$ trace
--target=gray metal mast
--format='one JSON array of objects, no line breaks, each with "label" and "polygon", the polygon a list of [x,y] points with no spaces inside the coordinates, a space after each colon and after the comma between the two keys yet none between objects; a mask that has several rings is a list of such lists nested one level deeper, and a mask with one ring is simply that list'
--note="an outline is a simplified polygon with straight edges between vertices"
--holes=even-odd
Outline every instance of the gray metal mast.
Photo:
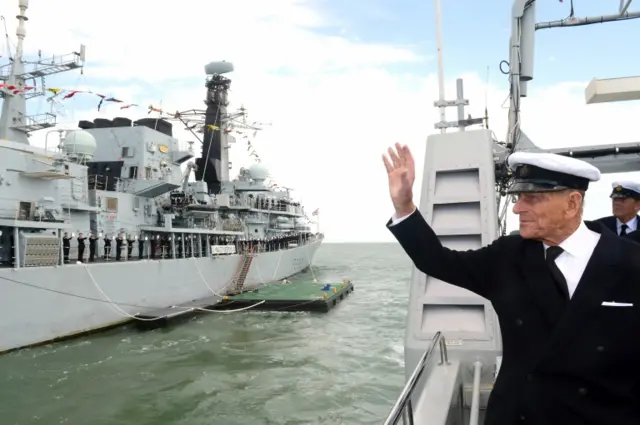
[{"label": "gray metal mast", "polygon": [[[29,4],[28,0],[19,0],[18,26],[16,31],[17,41],[15,55],[9,63],[0,67],[0,82],[4,86],[0,90],[0,96],[3,100],[2,111],[0,118],[0,140],[7,140],[20,143],[29,144],[28,138],[30,132],[56,126],[56,116],[50,113],[28,116],[26,110],[26,99],[45,95],[45,77],[83,67],[85,59],[85,46],[81,45],[80,51],[65,55],[44,60],[40,57],[35,62],[27,62],[23,60],[24,41],[26,34],[25,23],[28,19],[26,14]],[[24,64],[29,64],[33,66],[32,70],[26,73]],[[40,79],[40,87],[37,87],[36,79]],[[32,80],[33,84],[27,85],[26,82]]]},{"label": "gray metal mast", "polygon": [[[465,114],[464,107],[469,105],[469,101],[464,99],[463,80],[459,78],[456,81],[456,88],[457,96],[456,100],[451,101],[445,100],[445,87],[443,65],[443,56],[441,14],[441,9],[440,0],[435,0],[436,38],[437,36],[438,70],[438,77],[439,95],[438,100],[434,102],[434,106],[439,108],[440,121],[436,123],[434,127],[444,134],[447,128],[453,128],[457,127],[460,131],[465,131],[466,127],[477,124],[482,124],[486,118],[471,118],[465,119]],[[457,109],[457,121],[446,121],[446,107],[453,107],[454,105]]]}]

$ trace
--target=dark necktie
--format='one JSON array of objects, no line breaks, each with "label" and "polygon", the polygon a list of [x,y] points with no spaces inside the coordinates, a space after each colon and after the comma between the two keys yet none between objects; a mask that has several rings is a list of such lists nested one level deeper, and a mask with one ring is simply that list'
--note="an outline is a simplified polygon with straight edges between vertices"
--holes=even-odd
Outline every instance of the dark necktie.
[{"label": "dark necktie", "polygon": [[621,227],[620,236],[626,236],[627,234],[628,225],[624,224],[622,224]]},{"label": "dark necktie", "polygon": [[564,276],[556,264],[555,261],[559,255],[561,255],[564,251],[561,247],[557,246],[552,246],[546,249],[546,261],[549,267],[551,273],[556,284],[557,284],[558,288],[565,298],[565,299],[569,299],[568,287],[566,280]]}]

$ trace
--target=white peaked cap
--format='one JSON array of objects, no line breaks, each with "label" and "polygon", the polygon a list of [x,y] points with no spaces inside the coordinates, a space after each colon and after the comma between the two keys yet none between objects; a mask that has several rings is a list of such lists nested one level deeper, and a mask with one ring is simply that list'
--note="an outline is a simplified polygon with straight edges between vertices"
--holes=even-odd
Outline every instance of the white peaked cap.
[{"label": "white peaked cap", "polygon": [[558,154],[541,152],[542,153],[532,152],[515,152],[508,157],[508,164],[510,169],[514,170],[521,165],[529,165],[555,172],[574,176],[586,179],[592,182],[600,180],[601,176],[600,170],[594,166],[584,161],[574,158]]},{"label": "white peaked cap", "polygon": [[617,181],[612,183],[612,192],[610,196],[612,199],[619,198],[632,198],[637,200],[640,199],[640,185],[638,182],[626,180],[621,181]]},{"label": "white peaked cap", "polygon": [[640,193],[640,183],[638,182],[628,180],[625,180],[621,181],[617,181],[612,183],[612,189],[616,189],[619,185],[620,186],[624,189],[630,190],[635,192]]}]

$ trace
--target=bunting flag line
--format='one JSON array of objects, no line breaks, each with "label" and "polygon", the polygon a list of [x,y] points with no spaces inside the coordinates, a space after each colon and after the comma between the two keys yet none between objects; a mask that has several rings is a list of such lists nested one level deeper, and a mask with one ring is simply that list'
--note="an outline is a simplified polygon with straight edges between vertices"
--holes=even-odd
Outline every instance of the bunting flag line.
[{"label": "bunting flag line", "polygon": [[[62,97],[62,100],[72,99],[76,94],[89,94],[97,96],[99,99],[97,107],[98,111],[100,111],[102,107],[104,102],[120,103],[123,104],[119,109],[126,109],[138,105],[131,103],[126,105],[123,100],[118,99],[114,97],[108,96],[98,93],[93,92],[89,90],[70,90],[59,88],[46,88],[45,90],[53,95],[45,99],[50,102],[54,101],[59,95],[64,94]],[[158,110],[159,109],[151,107],[150,105],[150,109]]]},{"label": "bunting flag line", "polygon": [[[77,94],[84,94],[96,96],[98,99],[97,109],[100,111],[105,102],[120,104],[120,109],[122,110],[134,107],[140,107],[135,103],[128,103],[119,98],[109,96],[89,90],[72,90],[60,88],[46,88],[45,90],[53,95],[46,98],[47,101],[55,101],[57,97],[62,96],[61,100],[66,100],[74,98]],[[156,113],[165,119],[179,119],[185,124],[187,128],[191,130],[198,126],[205,124],[200,120],[192,120],[187,117],[193,116],[193,110],[183,116],[180,112],[169,113],[162,108],[152,105],[148,105],[147,110],[147,114]],[[225,133],[238,132],[234,127],[233,122],[230,122],[223,130]],[[260,123],[254,122],[248,127],[254,130],[253,137],[255,137],[258,131],[254,126]],[[209,128],[213,131],[220,129],[215,126],[209,126],[214,128]],[[24,90],[33,89],[36,87],[25,87]],[[247,128],[247,124],[243,123],[241,128]],[[6,87],[15,90],[15,86]],[[195,122],[195,125],[186,125],[190,123]],[[203,132],[204,128],[198,131]]]},{"label": "bunting flag line", "polygon": [[[46,88],[45,91],[53,95],[46,98],[46,100],[50,102],[57,102],[59,97],[62,100],[68,100],[76,97],[76,95],[83,94],[95,96],[98,98],[97,111],[101,110],[105,102],[120,104],[119,109],[123,110],[135,107],[139,107],[139,105],[135,103],[128,103],[121,99],[111,96],[109,96],[89,90],[74,90],[59,88]],[[166,113],[163,109],[150,104],[147,108],[147,114],[155,113],[159,114],[161,118],[170,119],[176,119],[180,118],[180,113]],[[186,128],[193,129],[198,125],[196,125]]]},{"label": "bunting flag line", "polygon": [[[135,103],[127,103],[122,99],[106,95],[89,90],[73,90],[55,87],[51,87],[44,90],[52,95],[46,98],[46,101],[61,105],[61,102],[71,99],[75,99],[77,95],[84,95],[95,96],[98,100],[97,109],[99,112],[106,102],[119,105],[119,109],[122,110],[140,106]],[[255,122],[251,125],[241,124],[239,129],[234,127],[234,123],[232,120],[222,129],[214,125],[209,124],[205,127],[212,131],[222,131],[226,134],[232,133],[247,143],[247,152],[256,162],[260,163],[261,159],[251,141],[256,136],[258,130],[254,127],[260,123]],[[187,130],[203,133],[205,129],[204,123],[199,120],[192,120],[187,117],[193,114],[182,116],[179,112],[171,113],[166,112],[163,108],[152,105],[148,105],[147,110],[147,114],[157,113],[160,118],[171,120],[180,120],[185,126]],[[21,91],[14,86],[0,84],[0,89],[12,90],[19,94]],[[36,87],[25,87],[22,91],[33,90]],[[277,183],[273,183],[272,187],[278,187]],[[245,131],[248,127],[250,131]]]},{"label": "bunting flag line", "polygon": [[33,90],[37,87],[31,86],[24,86],[22,89],[17,86],[10,84],[3,83],[1,84],[0,85],[0,90],[13,95],[23,94],[28,91]]}]

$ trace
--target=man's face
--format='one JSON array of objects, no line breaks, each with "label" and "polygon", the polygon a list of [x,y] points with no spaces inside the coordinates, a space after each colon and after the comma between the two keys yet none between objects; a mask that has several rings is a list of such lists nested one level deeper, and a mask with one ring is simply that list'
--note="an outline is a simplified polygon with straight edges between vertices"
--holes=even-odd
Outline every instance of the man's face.
[{"label": "man's face", "polygon": [[526,239],[549,239],[550,236],[555,234],[573,214],[570,208],[569,195],[565,192],[550,192],[534,193],[522,193],[517,195],[517,201],[513,208],[513,212],[519,216],[519,225],[520,235]]},{"label": "man's face", "polygon": [[623,220],[627,220],[637,214],[640,208],[640,201],[634,199],[629,197],[624,198],[612,198],[612,212],[614,216]]}]

